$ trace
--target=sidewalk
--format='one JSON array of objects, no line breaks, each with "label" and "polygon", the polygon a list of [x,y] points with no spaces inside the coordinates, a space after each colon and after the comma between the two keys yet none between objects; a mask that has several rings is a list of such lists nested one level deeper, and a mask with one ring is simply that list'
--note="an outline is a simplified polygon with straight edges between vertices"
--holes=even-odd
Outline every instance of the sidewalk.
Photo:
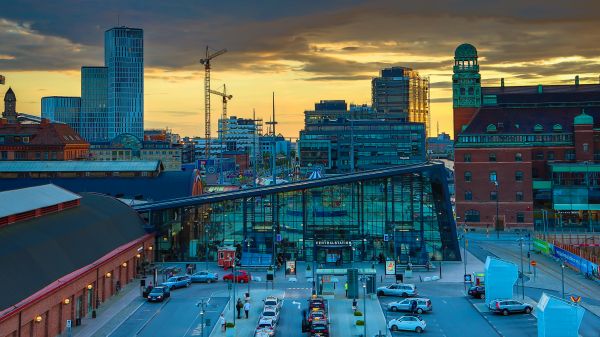
[{"label": "sidewalk", "polygon": [[[253,337],[257,324],[259,318],[263,308],[263,300],[267,295],[283,298],[284,294],[284,290],[278,290],[252,289],[250,303],[251,305],[248,319],[245,318],[244,312],[242,309],[242,319],[236,319],[235,322],[236,337]],[[233,322],[234,313],[236,315],[235,302],[231,306],[227,305],[223,313],[227,322]],[[218,321],[211,333],[210,333],[209,337],[222,337],[226,336],[226,332],[221,331]],[[242,291],[238,297],[243,299],[244,295]]]},{"label": "sidewalk", "polygon": [[[345,337],[362,336],[364,327],[359,327],[355,326],[356,320],[366,320],[367,336],[375,336],[380,332],[384,335],[391,336],[387,328],[387,323],[378,299],[372,299],[368,297],[364,303],[362,298],[358,300],[358,310],[364,313],[366,312],[366,316],[356,317],[352,310],[352,300],[348,299],[337,299],[329,300],[329,316],[331,319],[330,332],[331,330],[331,337]],[[363,305],[366,301],[366,310]]]},{"label": "sidewalk", "polygon": [[120,292],[101,304],[97,310],[97,318],[94,319],[90,316],[82,319],[81,325],[77,327],[73,327],[72,334],[76,337],[94,337],[107,336],[126,320],[132,314],[145,302],[140,295],[139,279],[135,279],[122,288]]}]

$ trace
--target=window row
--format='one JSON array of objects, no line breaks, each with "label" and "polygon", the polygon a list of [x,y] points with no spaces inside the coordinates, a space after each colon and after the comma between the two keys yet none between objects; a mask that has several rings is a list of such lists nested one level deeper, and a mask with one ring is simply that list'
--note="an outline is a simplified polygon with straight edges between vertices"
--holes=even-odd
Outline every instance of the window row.
[{"label": "window row", "polygon": [[[497,176],[497,172],[495,171],[490,171],[489,174],[489,181],[492,182],[496,183],[498,181]],[[524,178],[524,173],[521,171],[516,171],[515,174],[515,181],[518,182],[522,182]],[[464,173],[464,181],[467,182],[471,182],[472,180],[472,174],[469,170]]]},{"label": "window row", "polygon": [[[473,193],[470,191],[465,191],[464,195],[464,199],[465,201],[469,201],[473,200]],[[491,191],[489,197],[490,201],[497,201],[498,199],[498,192],[496,191]],[[524,197],[523,192],[518,191],[520,192],[516,192],[515,197],[515,201],[523,201]]]},{"label": "window row", "polygon": [[[480,213],[478,210],[470,209],[472,210],[467,210],[465,213],[465,223],[474,222],[480,222],[481,220]],[[519,223],[524,223],[525,221],[525,214],[522,212],[517,212],[516,215],[516,222]]]}]

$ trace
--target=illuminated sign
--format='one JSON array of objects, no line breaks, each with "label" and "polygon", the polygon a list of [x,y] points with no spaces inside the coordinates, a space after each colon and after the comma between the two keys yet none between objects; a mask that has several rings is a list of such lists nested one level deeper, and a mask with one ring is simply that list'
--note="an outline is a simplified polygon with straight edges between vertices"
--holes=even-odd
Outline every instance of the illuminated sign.
[{"label": "illuminated sign", "polygon": [[394,275],[396,272],[395,263],[396,262],[392,260],[390,261],[386,261],[386,265],[385,274],[388,275]]}]

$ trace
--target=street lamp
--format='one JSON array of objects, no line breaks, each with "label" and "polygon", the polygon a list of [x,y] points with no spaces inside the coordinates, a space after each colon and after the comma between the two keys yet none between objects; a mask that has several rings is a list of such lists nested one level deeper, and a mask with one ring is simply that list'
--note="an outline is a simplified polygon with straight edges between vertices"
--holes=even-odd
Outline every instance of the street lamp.
[{"label": "street lamp", "polygon": [[561,260],[561,274],[562,292],[562,297],[564,300],[565,296],[565,292],[564,279],[564,273],[565,265],[564,261]]},{"label": "street lamp", "polygon": [[204,299],[201,299],[199,303],[195,304],[199,307],[200,307],[201,325],[202,328],[201,333],[201,337],[205,337],[205,329],[204,318],[205,312]]},{"label": "street lamp", "polygon": [[209,252],[208,241],[209,229],[207,228],[205,228],[205,270],[208,271],[208,258]]},{"label": "street lamp", "polygon": [[524,277],[523,258],[523,248],[524,238],[522,237],[520,237],[518,241],[519,241],[520,251],[520,262],[521,266],[520,275],[521,280],[522,296],[523,301],[524,299]]},{"label": "street lamp", "polygon": [[499,239],[499,190],[499,184],[497,178],[498,177],[495,177],[494,184],[496,188],[496,226],[497,239]]},{"label": "street lamp", "polygon": [[366,331],[367,323],[367,319],[366,300],[366,291],[367,279],[365,275],[361,276],[361,281],[363,289],[363,316],[364,314],[363,336],[367,337],[367,329]]}]

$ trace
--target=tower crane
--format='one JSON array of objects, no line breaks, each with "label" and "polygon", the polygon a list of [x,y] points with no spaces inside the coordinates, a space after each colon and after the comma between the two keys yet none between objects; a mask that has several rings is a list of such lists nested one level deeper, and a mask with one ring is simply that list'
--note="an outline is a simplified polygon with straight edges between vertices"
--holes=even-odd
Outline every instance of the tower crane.
[{"label": "tower crane", "polygon": [[210,95],[211,91],[210,86],[210,64],[212,59],[223,54],[228,50],[222,49],[211,54],[210,54],[208,45],[206,47],[206,51],[205,58],[200,59],[200,63],[204,65],[205,71],[205,85],[204,89],[205,93],[205,156],[208,160],[210,149],[211,126],[210,109]]},{"label": "tower crane", "polygon": [[228,95],[226,90],[226,86],[224,83],[223,88],[223,93],[215,90],[208,90],[212,94],[217,95],[222,97],[222,114],[221,121],[222,119],[222,124],[220,132],[220,138],[221,144],[220,157],[219,184],[223,184],[223,149],[222,145],[225,138],[228,127],[227,116],[227,102],[232,99],[233,95]]}]

